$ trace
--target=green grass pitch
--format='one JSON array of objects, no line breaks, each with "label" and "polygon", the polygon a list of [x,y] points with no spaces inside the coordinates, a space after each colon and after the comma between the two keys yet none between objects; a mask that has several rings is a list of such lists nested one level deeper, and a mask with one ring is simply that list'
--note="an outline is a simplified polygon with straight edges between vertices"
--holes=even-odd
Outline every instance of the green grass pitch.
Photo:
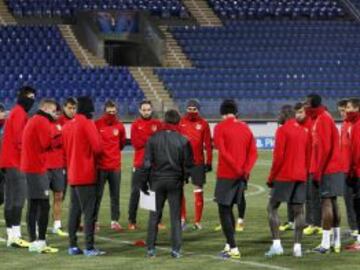
[{"label": "green grass pitch", "polygon": [[[205,191],[206,202],[204,212],[202,231],[193,231],[189,229],[183,233],[183,247],[184,257],[178,260],[172,259],[169,254],[170,243],[169,238],[168,210],[167,205],[164,215],[164,222],[167,226],[167,230],[160,232],[158,240],[159,248],[157,258],[150,260],[145,257],[145,249],[133,246],[133,240],[145,239],[148,215],[147,211],[139,210],[138,217],[141,229],[136,232],[113,233],[109,228],[110,217],[108,189],[105,193],[100,215],[101,231],[97,234],[96,241],[97,247],[107,251],[107,256],[95,258],[87,258],[83,256],[71,257],[67,255],[67,238],[62,238],[48,234],[48,241],[52,246],[60,248],[59,254],[49,255],[31,254],[26,250],[7,248],[4,242],[0,242],[0,269],[130,269],[197,269],[215,270],[226,269],[272,269],[276,270],[295,269],[343,269],[360,269],[360,254],[344,252],[340,254],[319,255],[315,254],[309,254],[305,252],[320,243],[320,236],[303,237],[304,258],[296,259],[291,256],[292,246],[292,231],[282,234],[283,244],[286,252],[284,256],[270,259],[264,258],[264,253],[269,248],[271,241],[267,220],[266,207],[268,196],[268,190],[265,184],[271,163],[271,152],[260,152],[259,158],[251,177],[251,184],[247,192],[246,231],[236,234],[237,242],[242,254],[242,259],[237,261],[224,261],[216,257],[224,245],[224,238],[221,232],[214,232],[214,228],[218,223],[217,207],[212,200],[215,180],[214,173],[209,174]],[[132,153],[124,153],[123,160],[121,194],[121,224],[125,227],[127,223],[127,212],[130,184]],[[186,187],[189,222],[193,216],[193,203],[192,188],[190,184]],[[3,219],[3,206],[0,210],[0,237],[5,238],[5,229]],[[63,224],[67,223],[68,198],[67,197],[63,210]],[[342,226],[346,227],[346,223],[343,200],[340,199],[343,219]],[[283,221],[285,220],[286,206],[282,205],[280,213]],[[26,226],[22,226],[22,230],[26,237]],[[83,239],[81,235],[79,245],[83,247]],[[51,220],[49,226],[53,225]]]}]

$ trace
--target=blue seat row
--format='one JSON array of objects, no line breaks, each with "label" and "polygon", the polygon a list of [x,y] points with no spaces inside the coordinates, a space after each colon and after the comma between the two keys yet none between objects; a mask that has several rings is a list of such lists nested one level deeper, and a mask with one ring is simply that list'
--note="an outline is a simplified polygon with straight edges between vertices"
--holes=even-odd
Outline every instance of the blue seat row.
[{"label": "blue seat row", "polygon": [[169,17],[173,16],[180,17],[187,17],[188,15],[186,9],[180,0],[29,0],[5,0],[12,13],[16,16],[45,16],[49,17],[56,16],[72,16],[77,12],[81,11],[112,10],[122,10],[126,11],[131,10],[145,10],[156,16]]}]

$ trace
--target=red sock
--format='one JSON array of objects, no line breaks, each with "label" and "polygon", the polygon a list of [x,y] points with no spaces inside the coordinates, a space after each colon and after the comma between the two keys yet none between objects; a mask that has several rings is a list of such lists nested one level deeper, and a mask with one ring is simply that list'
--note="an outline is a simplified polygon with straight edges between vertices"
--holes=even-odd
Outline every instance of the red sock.
[{"label": "red sock", "polygon": [[203,191],[200,189],[194,191],[195,207],[195,223],[200,223],[202,218],[203,208],[204,206]]},{"label": "red sock", "polygon": [[186,202],[185,195],[183,195],[181,205],[181,220],[184,221],[186,220],[186,214],[187,216],[186,209]]}]

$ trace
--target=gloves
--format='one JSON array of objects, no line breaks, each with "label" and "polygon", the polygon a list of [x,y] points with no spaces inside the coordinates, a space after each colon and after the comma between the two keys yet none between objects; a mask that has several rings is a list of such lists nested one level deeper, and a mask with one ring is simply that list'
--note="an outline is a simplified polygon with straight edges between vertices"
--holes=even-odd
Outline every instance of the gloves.
[{"label": "gloves", "polygon": [[315,187],[318,188],[319,188],[319,181],[313,180],[312,182]]},{"label": "gloves", "polygon": [[346,182],[348,186],[353,187],[357,186],[356,185],[357,180],[354,178],[352,178],[348,177],[347,179],[346,177]]},{"label": "gloves", "polygon": [[205,173],[211,172],[212,170],[212,165],[211,164],[207,164],[206,166],[205,164]]},{"label": "gloves", "polygon": [[141,184],[140,189],[144,194],[149,195],[150,195],[149,190],[148,184],[145,182]]},{"label": "gloves", "polygon": [[273,182],[268,182],[266,183],[269,188],[273,188]]},{"label": "gloves", "polygon": [[186,185],[187,184],[189,183],[190,173],[185,173],[184,177],[184,181]]}]

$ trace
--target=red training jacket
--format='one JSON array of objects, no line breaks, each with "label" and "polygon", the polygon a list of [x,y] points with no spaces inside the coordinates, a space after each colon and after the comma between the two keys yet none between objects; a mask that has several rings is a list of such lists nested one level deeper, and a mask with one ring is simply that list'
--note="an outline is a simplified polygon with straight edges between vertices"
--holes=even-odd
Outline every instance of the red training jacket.
[{"label": "red training jacket", "polygon": [[15,168],[20,169],[22,139],[23,131],[28,120],[28,116],[26,112],[21,105],[16,105],[11,111],[8,118],[5,122],[2,145],[1,153],[0,158],[0,168]]},{"label": "red training jacket", "polygon": [[64,114],[62,114],[59,118],[57,122],[62,126],[63,126],[67,123],[73,119],[69,118]]},{"label": "red training jacket", "polygon": [[74,119],[68,122],[63,129],[63,146],[65,153],[66,162],[67,168],[68,182],[71,186],[84,185],[92,185],[96,183],[96,155],[100,154],[101,150],[101,144],[100,137],[94,122],[88,119],[83,114],[77,114]]},{"label": "red training jacket", "polygon": [[313,122],[312,118],[307,116],[305,119],[306,120],[302,123],[298,123],[304,128],[308,131],[308,142],[309,148],[308,146],[309,153],[309,157],[307,161],[308,174],[310,169],[311,164],[311,160],[312,146],[312,130],[314,122]]},{"label": "red training jacket", "polygon": [[53,148],[57,148],[61,147],[61,137],[60,132],[53,129],[50,120],[45,116],[40,111],[30,119],[25,127],[23,134],[22,146],[21,159],[21,170],[25,173],[31,173],[42,174],[46,173],[47,169],[47,156],[49,151]]},{"label": "red training jacket", "polygon": [[133,146],[135,151],[134,158],[134,168],[138,168],[142,167],[144,158],[145,146],[149,138],[156,132],[161,129],[162,124],[160,120],[154,119],[150,119],[146,120],[146,119],[139,118],[135,120],[131,126],[131,142]]},{"label": "red training jacket", "polygon": [[[203,164],[212,165],[212,146],[210,129],[209,125],[207,121],[201,117],[197,117],[196,119],[192,120],[188,116],[184,116],[181,120],[180,125],[180,133],[186,137],[190,141],[194,157],[194,164],[197,165],[205,165]],[[206,163],[204,156],[204,147],[206,151]]]},{"label": "red training jacket", "polygon": [[[50,169],[62,169],[66,167],[65,164],[65,156],[64,151],[62,147],[60,147],[55,149],[51,149],[47,154],[47,168]],[[53,131],[53,132],[57,132],[62,133],[62,125],[60,121],[59,122],[60,118],[55,122],[51,123],[51,127]]]},{"label": "red training jacket", "polygon": [[352,178],[356,178],[359,179],[360,177],[360,113],[357,113],[357,116],[351,121],[352,127],[350,131],[350,142],[351,146],[350,151],[350,168],[349,173]]},{"label": "red training jacket", "polygon": [[273,160],[270,175],[267,182],[270,183],[274,180],[284,182],[306,182],[308,177],[308,166],[310,158],[310,152],[311,146],[309,143],[310,136],[309,135],[310,131],[301,125],[294,119],[290,119],[283,125],[277,129],[275,137],[275,147],[273,153]]},{"label": "red training jacket", "polygon": [[217,177],[220,179],[224,179],[235,180],[244,177],[247,179],[257,159],[257,151],[255,139],[250,129],[247,124],[233,117],[229,117],[216,125],[214,132],[214,146],[219,150],[218,162]]},{"label": "red training jacket", "polygon": [[339,132],[331,115],[326,111],[325,107],[321,107],[316,110],[316,115],[312,131],[312,153],[310,171],[313,175],[315,181],[320,181],[323,176],[327,174],[332,174],[342,172],[340,157]]},{"label": "red training jacket", "polygon": [[352,127],[352,123],[349,121],[345,120],[342,124],[340,134],[340,145],[341,165],[342,171],[347,174],[349,173],[350,169],[351,146],[351,142],[350,135]]},{"label": "red training jacket", "polygon": [[104,170],[109,170],[113,171],[117,170],[121,170],[121,151],[124,147],[126,143],[126,135],[124,126],[121,121],[117,120],[109,125],[105,120],[103,116],[102,118],[98,119],[95,123],[100,135],[102,144],[102,149],[103,151],[99,157],[98,162],[98,168]]}]

